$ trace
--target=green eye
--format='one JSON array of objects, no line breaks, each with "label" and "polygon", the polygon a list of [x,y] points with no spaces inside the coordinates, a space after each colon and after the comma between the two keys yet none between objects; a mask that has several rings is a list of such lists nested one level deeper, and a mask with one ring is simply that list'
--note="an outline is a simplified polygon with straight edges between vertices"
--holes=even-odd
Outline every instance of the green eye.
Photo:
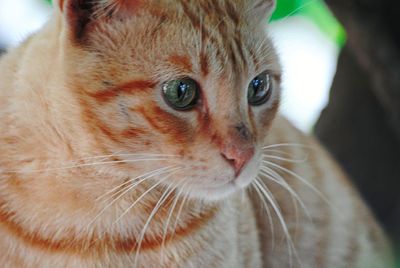
[{"label": "green eye", "polygon": [[199,97],[199,87],[196,81],[190,78],[184,78],[182,79],[174,80],[167,82],[163,85],[163,95],[166,102],[173,108],[177,110],[188,110],[192,108],[197,104]]},{"label": "green eye", "polygon": [[271,95],[272,91],[272,85],[270,76],[268,73],[264,72],[258,76],[253,79],[249,85],[248,92],[248,101],[250,105],[255,106],[259,106],[263,104],[268,101]]}]

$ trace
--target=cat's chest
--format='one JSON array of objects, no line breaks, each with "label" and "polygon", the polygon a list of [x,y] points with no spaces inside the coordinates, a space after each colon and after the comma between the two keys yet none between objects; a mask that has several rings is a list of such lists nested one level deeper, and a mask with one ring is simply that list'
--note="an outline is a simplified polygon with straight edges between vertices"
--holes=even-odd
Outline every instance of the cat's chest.
[{"label": "cat's chest", "polygon": [[259,261],[257,230],[248,199],[234,198],[219,206],[214,216],[198,229],[185,235],[176,235],[176,239],[173,239],[162,246],[158,246],[151,249],[147,248],[143,250],[137,259],[134,252],[120,253],[116,251],[110,250],[101,255],[93,254],[81,254],[77,252],[73,254],[60,252],[51,252],[51,250],[33,247],[26,243],[21,243],[7,232],[0,241],[0,247],[7,251],[18,248],[18,253],[4,260],[0,259],[1,263],[14,267],[16,262],[23,263],[29,263],[29,267],[157,267],[225,267],[229,268],[242,267],[258,267]]},{"label": "cat's chest", "polygon": [[[259,246],[256,223],[251,209],[249,200],[245,197],[244,199],[240,198],[234,198],[220,207],[217,215],[205,226],[196,232],[179,240],[171,244],[165,251],[149,252],[143,255],[143,263],[146,263],[146,267],[220,267],[224,268],[247,267],[261,267],[261,260],[259,252]],[[162,263],[159,263],[163,256],[168,256]]]}]

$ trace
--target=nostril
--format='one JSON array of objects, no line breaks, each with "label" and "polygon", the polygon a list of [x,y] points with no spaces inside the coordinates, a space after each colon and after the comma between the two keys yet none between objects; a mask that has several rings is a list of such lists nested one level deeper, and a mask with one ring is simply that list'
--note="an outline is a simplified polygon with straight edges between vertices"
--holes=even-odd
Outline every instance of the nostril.
[{"label": "nostril", "polygon": [[253,156],[254,154],[254,148],[241,149],[234,147],[231,146],[223,149],[221,153],[221,156],[234,168],[236,176],[238,176],[241,172],[243,168]]},{"label": "nostril", "polygon": [[235,167],[236,166],[235,159],[229,158],[226,154],[222,153],[221,152],[221,156],[231,165]]}]

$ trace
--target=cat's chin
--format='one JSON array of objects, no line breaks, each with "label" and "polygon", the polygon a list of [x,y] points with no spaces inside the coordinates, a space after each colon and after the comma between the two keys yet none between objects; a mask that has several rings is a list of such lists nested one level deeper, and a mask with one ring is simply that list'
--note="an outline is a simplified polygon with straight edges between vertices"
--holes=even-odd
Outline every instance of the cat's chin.
[{"label": "cat's chin", "polygon": [[223,200],[228,198],[241,189],[233,182],[230,182],[226,184],[226,185],[218,187],[203,187],[191,190],[189,194],[192,198],[197,199],[201,199],[201,200],[213,202]]}]

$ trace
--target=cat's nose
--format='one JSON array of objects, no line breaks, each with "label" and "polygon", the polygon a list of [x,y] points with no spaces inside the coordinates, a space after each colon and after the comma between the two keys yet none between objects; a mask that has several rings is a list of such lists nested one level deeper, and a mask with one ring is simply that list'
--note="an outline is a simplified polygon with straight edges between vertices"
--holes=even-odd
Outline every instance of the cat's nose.
[{"label": "cat's nose", "polygon": [[238,148],[237,146],[231,145],[227,145],[222,148],[221,153],[222,157],[229,163],[231,164],[235,171],[235,175],[238,177],[245,166],[250,160],[254,155],[255,151],[254,147],[242,148]]}]

